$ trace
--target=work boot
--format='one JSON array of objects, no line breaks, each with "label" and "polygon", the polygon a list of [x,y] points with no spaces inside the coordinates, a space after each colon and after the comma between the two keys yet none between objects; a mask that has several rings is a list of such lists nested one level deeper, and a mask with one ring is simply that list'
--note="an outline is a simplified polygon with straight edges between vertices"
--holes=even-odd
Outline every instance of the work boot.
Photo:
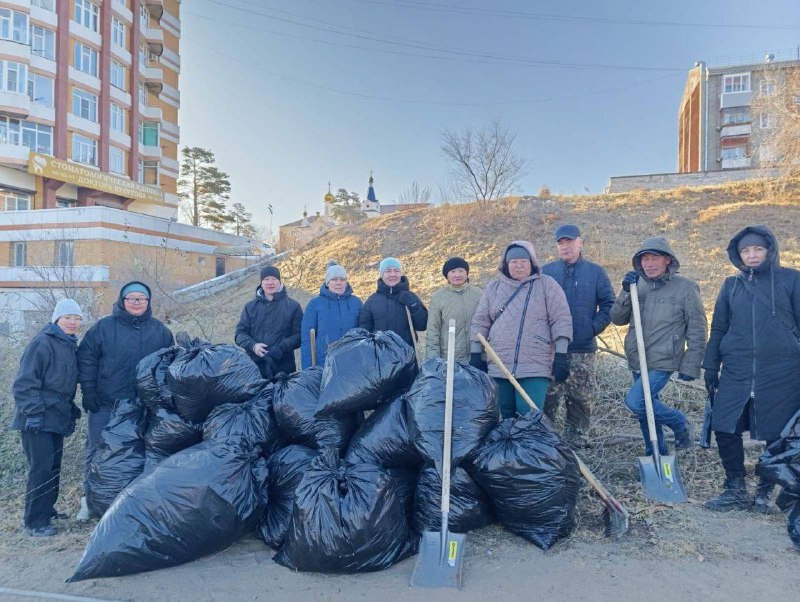
[{"label": "work boot", "polygon": [[584,434],[582,430],[569,426],[564,429],[563,436],[567,443],[574,449],[584,449],[589,447],[588,437]]},{"label": "work boot", "polygon": [[82,522],[89,521],[91,517],[89,511],[86,498],[87,497],[83,496],[80,501],[80,507],[79,511],[76,516],[76,520]]},{"label": "work boot", "polygon": [[681,451],[691,449],[695,443],[695,432],[693,423],[687,418],[686,423],[686,427],[683,431],[675,432],[675,444],[674,446],[676,451]]},{"label": "work boot", "polygon": [[747,491],[746,483],[744,477],[737,477],[732,479],[726,479],[724,491],[720,495],[705,502],[704,507],[709,510],[721,512],[735,510],[747,510],[751,508],[753,502]]},{"label": "work boot", "polygon": [[773,502],[770,499],[770,495],[775,487],[774,483],[770,483],[763,480],[759,480],[755,496],[753,507],[753,511],[764,514],[769,514],[776,513],[777,509]]},{"label": "work boot", "polygon": [[32,537],[48,537],[56,535],[58,531],[54,526],[50,525],[45,525],[45,526],[33,528],[26,528],[25,530],[26,534]]}]

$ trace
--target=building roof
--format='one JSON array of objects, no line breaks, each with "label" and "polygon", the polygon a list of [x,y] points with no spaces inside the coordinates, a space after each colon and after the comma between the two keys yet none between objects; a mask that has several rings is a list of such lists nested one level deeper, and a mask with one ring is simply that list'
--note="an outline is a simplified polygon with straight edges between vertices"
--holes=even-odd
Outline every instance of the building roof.
[{"label": "building roof", "polygon": [[290,227],[296,227],[301,226],[305,222],[309,224],[318,221],[330,222],[330,220],[326,219],[325,216],[319,215],[320,216],[315,215],[311,216],[308,216],[292,222],[280,225],[279,228]]}]

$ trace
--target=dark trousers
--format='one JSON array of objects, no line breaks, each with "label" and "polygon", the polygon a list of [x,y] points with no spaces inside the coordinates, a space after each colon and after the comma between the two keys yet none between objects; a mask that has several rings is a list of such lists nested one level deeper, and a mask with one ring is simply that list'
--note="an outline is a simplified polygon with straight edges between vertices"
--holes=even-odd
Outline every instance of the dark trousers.
[{"label": "dark trousers", "polygon": [[64,435],[48,432],[33,433],[22,430],[21,439],[23,448],[29,467],[25,500],[24,525],[28,528],[39,528],[49,525],[51,519],[54,514],[54,507],[59,493],[60,473],[63,451]]},{"label": "dark trousers", "polygon": [[[737,423],[734,433],[715,432],[715,436],[717,443],[720,458],[728,481],[739,478],[744,478],[746,474],[744,463],[744,450],[742,433],[749,430],[750,401],[748,402],[743,410],[741,415]],[[772,440],[766,444],[771,444]]]},{"label": "dark trousers", "polygon": [[84,496],[85,494],[86,480],[88,476],[90,465],[97,447],[101,440],[102,431],[107,425],[110,420],[112,409],[110,406],[103,406],[96,412],[89,412],[87,418],[87,435],[84,460]]}]

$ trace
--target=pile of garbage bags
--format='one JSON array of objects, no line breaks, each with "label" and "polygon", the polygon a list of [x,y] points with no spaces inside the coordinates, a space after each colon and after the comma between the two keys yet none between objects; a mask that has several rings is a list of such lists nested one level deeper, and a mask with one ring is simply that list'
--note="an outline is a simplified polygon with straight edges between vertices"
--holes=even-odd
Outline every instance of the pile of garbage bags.
[{"label": "pile of garbage bags", "polygon": [[[251,360],[238,348],[195,340],[155,353],[139,362],[137,378],[139,399],[119,401],[103,437],[104,449],[93,458],[88,496],[99,521],[71,581],[116,576],[178,565],[224,548],[251,532],[276,551],[274,561],[295,570],[352,573],[384,569],[416,552],[422,531],[439,530],[446,363],[438,358],[417,367],[413,349],[393,333],[353,330],[331,348],[324,367],[278,375],[273,383],[261,379]],[[486,374],[461,362],[455,367],[450,529],[461,533],[499,522],[544,549],[572,531],[578,487],[576,459],[536,411],[525,418],[498,423],[495,384]]]}]

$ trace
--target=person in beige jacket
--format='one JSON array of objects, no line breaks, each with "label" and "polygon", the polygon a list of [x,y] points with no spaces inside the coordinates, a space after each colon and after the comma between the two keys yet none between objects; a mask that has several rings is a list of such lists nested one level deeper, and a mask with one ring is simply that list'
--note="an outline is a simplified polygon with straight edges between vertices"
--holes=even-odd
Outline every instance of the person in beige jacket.
[{"label": "person in beige jacket", "polygon": [[551,379],[562,382],[569,376],[567,349],[572,337],[572,318],[564,291],[552,277],[541,274],[533,244],[527,241],[514,241],[508,245],[502,254],[497,278],[489,282],[480,300],[471,325],[471,365],[488,371],[498,385],[498,404],[502,418],[527,414],[529,407],[496,365],[489,363],[488,368],[481,358],[481,345],[477,338],[479,332],[486,338],[497,354],[539,408],[543,407],[546,393]]},{"label": "person in beige jacket", "polygon": [[428,319],[426,337],[426,359],[447,357],[448,349],[447,345],[448,337],[449,319],[455,319],[456,323],[455,356],[456,360],[466,362],[470,361],[470,325],[483,291],[469,282],[469,263],[461,257],[451,257],[444,264],[442,272],[449,285],[433,293],[428,311]]}]

